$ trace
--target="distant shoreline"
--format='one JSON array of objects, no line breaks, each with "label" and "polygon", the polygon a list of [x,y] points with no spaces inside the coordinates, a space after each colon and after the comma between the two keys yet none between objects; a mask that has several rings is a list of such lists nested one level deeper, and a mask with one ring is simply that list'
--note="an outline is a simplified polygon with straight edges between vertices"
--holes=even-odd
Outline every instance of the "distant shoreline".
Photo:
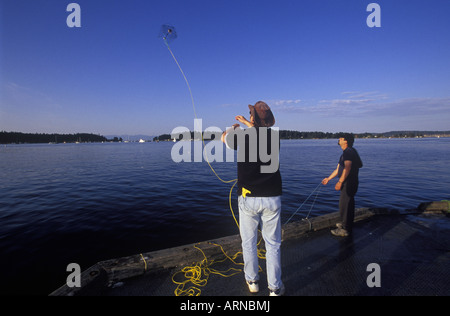
[{"label": "distant shoreline", "polygon": [[[129,142],[120,137],[114,137],[109,139],[104,136],[90,133],[62,134],[56,133],[47,134],[45,133],[28,133],[0,131],[0,144],[14,144],[63,143],[86,143],[109,142]],[[354,133],[355,138],[365,139],[374,138],[372,139],[383,138],[431,138],[450,137],[450,131],[393,131],[382,133]],[[280,139],[285,140],[294,139],[335,139],[341,137],[343,132],[334,133],[322,132],[303,132],[287,130],[280,130]],[[163,134],[155,137],[148,136],[146,142],[150,141],[151,139],[155,142],[166,141],[174,141],[170,134]],[[194,139],[194,135],[192,131],[190,139]]]},{"label": "distant shoreline", "polygon": [[0,131],[0,144],[17,144],[26,143],[30,144],[49,143],[70,143],[93,142],[103,142],[108,141],[106,137],[99,135],[87,133],[65,134],[51,133],[53,134],[37,133],[32,133],[10,132]]},{"label": "distant shoreline", "polygon": [[[379,138],[429,138],[450,137],[450,131],[390,131],[392,132],[376,133],[353,133],[355,136],[355,138],[365,139],[372,138],[376,139]],[[336,139],[343,136],[344,132],[333,133],[325,132],[303,132],[287,130],[280,130],[280,139],[284,140],[295,139]],[[153,138],[153,141],[174,141],[170,134],[163,134]],[[191,132],[191,139],[194,139],[194,134],[195,133]],[[210,140],[209,138],[204,140]]]}]

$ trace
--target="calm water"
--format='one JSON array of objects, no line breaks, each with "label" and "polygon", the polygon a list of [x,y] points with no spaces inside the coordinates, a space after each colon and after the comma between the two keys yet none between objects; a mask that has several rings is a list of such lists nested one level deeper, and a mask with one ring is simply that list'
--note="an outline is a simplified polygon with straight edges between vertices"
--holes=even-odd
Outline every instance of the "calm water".
[{"label": "calm water", "polygon": [[[66,267],[71,262],[79,263],[84,270],[98,261],[239,233],[228,206],[228,196],[231,185],[220,183],[205,163],[173,163],[170,154],[173,143],[109,143],[104,144],[0,145],[0,267],[1,293],[47,294],[64,283],[67,276]],[[389,207],[402,209],[413,208],[423,201],[450,199],[450,138],[435,139],[386,139],[356,140],[355,145],[364,163],[360,173],[360,187],[357,197],[357,207]],[[342,151],[335,140],[294,140],[282,142],[280,161],[283,180],[283,223],[295,211],[320,182],[334,170]],[[321,188],[311,214],[315,216],[336,211],[339,195],[334,189],[334,180],[327,186]],[[220,176],[226,179],[236,178],[236,164],[229,162],[212,164]],[[309,211],[312,205],[307,202],[292,220],[301,220]],[[233,209],[237,210],[237,196],[233,191]]]}]

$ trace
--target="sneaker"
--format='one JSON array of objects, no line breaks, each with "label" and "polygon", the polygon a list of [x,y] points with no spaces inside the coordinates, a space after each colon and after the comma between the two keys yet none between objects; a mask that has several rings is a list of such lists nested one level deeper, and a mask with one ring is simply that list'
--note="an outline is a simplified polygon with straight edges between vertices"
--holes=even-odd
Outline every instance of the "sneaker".
[{"label": "sneaker", "polygon": [[253,293],[258,293],[259,291],[259,285],[257,281],[246,281],[247,284],[250,292]]},{"label": "sneaker", "polygon": [[342,228],[336,228],[338,229],[331,230],[331,233],[336,236],[340,237],[344,237],[349,236],[349,234],[347,230]]},{"label": "sneaker", "polygon": [[269,289],[269,296],[282,296],[285,292],[285,288],[283,284],[279,289],[275,290]]}]

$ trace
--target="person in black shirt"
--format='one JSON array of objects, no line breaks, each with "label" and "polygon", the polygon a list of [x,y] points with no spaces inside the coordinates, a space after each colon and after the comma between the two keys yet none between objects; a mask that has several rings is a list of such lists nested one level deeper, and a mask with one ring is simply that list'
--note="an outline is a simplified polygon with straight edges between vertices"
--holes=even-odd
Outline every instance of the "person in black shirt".
[{"label": "person in black shirt", "polygon": [[249,121],[244,116],[238,115],[234,119],[247,126],[247,130],[241,129],[239,124],[235,124],[222,134],[222,140],[227,147],[238,151],[237,157],[238,181],[239,223],[243,253],[245,278],[250,292],[255,293],[259,291],[259,268],[257,250],[258,225],[260,225],[266,248],[266,261],[268,285],[271,296],[281,296],[284,292],[284,286],[281,280],[280,248],[281,242],[281,222],[280,217],[281,207],[282,182],[279,167],[279,151],[280,145],[278,129],[269,128],[274,125],[275,120],[270,108],[266,103],[259,101],[254,105],[249,105],[250,113]]},{"label": "person in black shirt", "polygon": [[326,185],[330,180],[337,176],[339,179],[335,186],[336,191],[341,191],[340,195],[339,206],[340,214],[342,222],[337,223],[337,228],[331,231],[334,236],[347,236],[352,232],[355,208],[355,200],[354,198],[357,192],[359,183],[359,170],[363,165],[358,153],[353,147],[354,139],[353,135],[348,133],[343,135],[343,137],[339,138],[338,143],[343,151],[336,169],[332,172],[330,176],[322,180],[322,184]]}]

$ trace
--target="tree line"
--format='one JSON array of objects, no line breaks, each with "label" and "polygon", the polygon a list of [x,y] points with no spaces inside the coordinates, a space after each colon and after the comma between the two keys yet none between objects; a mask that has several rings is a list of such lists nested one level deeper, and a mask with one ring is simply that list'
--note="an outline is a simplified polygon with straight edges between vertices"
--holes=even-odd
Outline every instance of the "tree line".
[{"label": "tree line", "polygon": [[65,134],[59,134],[55,133],[51,134],[39,133],[32,133],[10,132],[0,131],[0,144],[9,144],[13,143],[17,144],[22,143],[64,143],[87,142],[102,142],[107,141],[106,137],[99,135],[87,133]]},{"label": "tree line", "polygon": [[[438,136],[436,135],[445,136],[450,136],[450,131],[390,131],[392,132],[376,133],[352,133],[357,138],[386,138],[390,137],[397,138],[413,138],[417,137]],[[289,130],[280,130],[280,139],[336,139],[341,137],[345,132],[335,132],[337,133],[314,131],[304,132]],[[171,134],[163,134],[156,137],[154,137],[153,141],[168,141],[172,140]],[[194,132],[191,132],[191,139],[194,139]],[[205,140],[211,140],[206,138],[205,138]]]},{"label": "tree line", "polygon": [[[442,136],[450,136],[450,131],[389,131],[391,132],[375,133],[371,133],[367,132],[363,133],[351,133],[357,138],[390,138],[388,137],[397,138],[414,138],[419,137]],[[342,132],[333,133],[325,132],[302,132],[286,130],[280,130],[280,138],[283,139],[336,139],[341,137],[346,133]]]},{"label": "tree line", "polygon": [[[114,139],[110,140],[103,136],[90,133],[62,134],[30,133],[12,132],[0,131],[0,144],[39,143],[64,143],[87,142],[100,142],[113,141],[117,142],[122,141],[122,138],[114,137]],[[376,133],[354,133],[355,138],[385,138],[389,137],[398,138],[409,138],[433,136],[450,136],[450,131],[390,131],[392,132]],[[345,133],[341,132],[336,133],[315,131],[311,132],[304,132],[289,130],[280,130],[280,139],[336,139],[342,136]],[[153,141],[171,141],[172,139],[171,134],[163,134],[153,138]],[[191,139],[194,139],[194,132],[191,132]],[[206,138],[204,140],[212,140]]]}]

